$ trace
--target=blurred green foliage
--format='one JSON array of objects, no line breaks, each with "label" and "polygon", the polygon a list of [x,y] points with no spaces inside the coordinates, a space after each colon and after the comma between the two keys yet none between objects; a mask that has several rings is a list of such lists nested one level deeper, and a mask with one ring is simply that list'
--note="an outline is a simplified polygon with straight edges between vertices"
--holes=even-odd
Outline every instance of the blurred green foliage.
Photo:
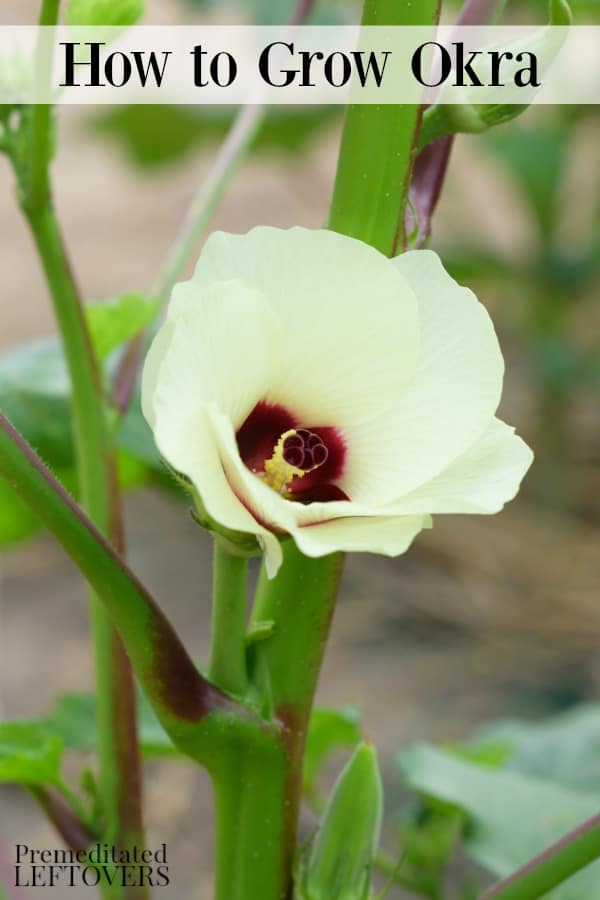
[{"label": "blurred green foliage", "polygon": [[[101,113],[89,122],[92,130],[113,140],[123,147],[132,161],[139,166],[148,168],[161,164],[177,162],[193,151],[215,146],[227,134],[237,110],[231,107],[201,106],[136,105],[115,107]],[[253,152],[269,151],[290,154],[301,152],[326,125],[339,117],[339,110],[335,107],[298,106],[290,109],[275,107],[271,109],[253,144]]]},{"label": "blurred green foliage", "polygon": [[[230,13],[237,14],[249,23],[260,25],[277,25],[289,22],[293,13],[298,8],[298,0],[231,0],[227,3]],[[360,18],[360,4],[354,0],[318,0],[310,11],[306,24],[316,25],[354,23]],[[187,0],[188,7],[201,12],[206,12],[216,9],[217,3],[222,10],[224,4],[218,0]]]},{"label": "blurred green foliage", "polygon": [[123,344],[131,339],[151,325],[159,311],[160,305],[158,301],[151,301],[139,294],[132,292],[105,303],[89,305],[85,308],[85,312],[90,336],[100,360],[104,360]]},{"label": "blurred green foliage", "polygon": [[[501,286],[503,298],[496,317],[501,326],[504,308],[507,321],[513,320],[513,338],[520,344],[535,400],[535,432],[527,436],[536,450],[537,461],[531,476],[539,500],[557,510],[577,510],[580,499],[572,483],[577,436],[572,424],[573,407],[581,396],[599,391],[600,349],[598,341],[590,341],[594,326],[596,296],[600,283],[600,196],[588,195],[585,203],[595,208],[580,241],[564,243],[564,218],[579,204],[578,197],[567,191],[580,132],[594,122],[597,111],[565,107],[546,110],[542,120],[503,128],[485,135],[480,146],[511,179],[529,213],[534,235],[534,251],[516,262],[491,247],[482,247],[474,235],[456,240],[441,252],[446,264],[458,280],[485,283],[482,295]],[[587,332],[577,324],[583,308],[591,323]]]},{"label": "blurred green foliage", "polygon": [[9,782],[30,785],[56,785],[60,783],[60,769],[62,753],[62,743],[59,737],[53,734],[38,723],[14,722],[0,723],[0,782]]},{"label": "blurred green foliage", "polygon": [[[60,343],[56,337],[28,342],[0,355],[0,409],[35,449],[65,487],[76,496],[77,489],[68,374]],[[161,461],[150,430],[142,414],[138,387],[126,416],[121,418],[114,412],[113,417],[119,450],[118,471],[121,487],[127,491],[151,480],[164,486],[175,487],[175,482],[169,478]],[[113,350],[133,335],[148,318],[150,302],[138,299],[131,302],[132,294],[129,301],[108,303],[99,314],[97,309],[91,308],[92,332],[99,351]],[[0,485],[0,547],[27,537],[37,530],[37,522],[7,483]],[[120,357],[114,354],[107,356],[105,378],[110,381]]]},{"label": "blurred green foliage", "polygon": [[[473,861],[498,878],[504,877],[597,812],[600,805],[600,704],[583,704],[548,719],[533,723],[515,720],[494,722],[478,730],[468,742],[458,747],[416,744],[401,752],[396,760],[404,782],[419,794],[420,802],[411,816],[402,820],[400,828],[404,870],[420,884],[426,897],[447,897],[441,886],[462,834],[462,844]],[[553,900],[590,900],[600,882],[600,863],[594,863],[552,892]]]},{"label": "blurred green foliage", "polygon": [[144,0],[69,0],[65,12],[65,19],[68,24],[74,26],[92,26],[127,27],[136,23],[144,13]]}]

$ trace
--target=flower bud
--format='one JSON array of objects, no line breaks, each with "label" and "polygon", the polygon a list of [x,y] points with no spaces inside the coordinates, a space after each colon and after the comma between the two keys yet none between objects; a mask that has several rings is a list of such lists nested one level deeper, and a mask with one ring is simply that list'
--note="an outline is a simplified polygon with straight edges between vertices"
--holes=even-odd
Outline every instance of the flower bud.
[{"label": "flower bud", "polygon": [[300,865],[297,881],[295,900],[368,900],[371,895],[371,881],[373,860],[379,842],[382,814],[382,788],[375,747],[364,742],[358,746],[353,756],[337,780],[324,812],[320,827],[306,859]]},{"label": "flower bud", "polygon": [[[528,103],[519,104],[485,103],[486,88],[476,88],[466,87],[461,91],[465,101],[461,103],[437,103],[424,112],[419,148],[422,148],[441,136],[459,133],[479,133],[514,119],[528,107]],[[564,32],[555,30],[559,27],[566,28],[572,24],[571,10],[566,0],[550,0],[549,25],[526,40],[516,41],[504,48],[510,51],[515,59],[523,50],[536,54],[540,73],[546,71],[554,60],[564,41]]]}]

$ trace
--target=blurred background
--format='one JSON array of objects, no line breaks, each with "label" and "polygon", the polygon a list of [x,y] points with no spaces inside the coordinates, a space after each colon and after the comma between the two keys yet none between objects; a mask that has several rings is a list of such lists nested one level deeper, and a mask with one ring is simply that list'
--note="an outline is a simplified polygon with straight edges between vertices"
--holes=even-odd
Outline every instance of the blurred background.
[{"label": "blurred background", "polygon": [[[600,308],[600,116],[595,108],[538,108],[484,136],[457,138],[431,241],[455,276],[478,292],[496,324],[507,365],[506,388],[500,412],[536,451],[536,461],[517,500],[497,517],[437,517],[433,530],[419,537],[410,552],[395,561],[361,555],[349,558],[319,693],[321,705],[355,704],[362,712],[366,734],[379,746],[387,789],[388,842],[393,851],[398,816],[407,794],[393,766],[396,752],[414,740],[459,741],[490,720],[509,717],[540,719],[600,695]],[[56,201],[85,300],[101,301],[131,290],[149,291],[195,191],[203,180],[233,114],[231,109],[139,107],[60,109],[60,149],[55,163]],[[57,695],[92,687],[84,584],[49,535],[31,535],[32,522],[0,484],[0,718],[43,716]],[[342,118],[338,110],[298,107],[273,112],[215,215],[212,226],[241,233],[256,224],[320,226],[328,215]],[[185,501],[157,483],[130,492],[127,501],[128,545],[132,564],[154,592],[198,659],[207,654],[211,542],[190,520]],[[150,848],[167,841],[172,882],[160,895],[209,900],[212,857],[210,788],[203,776],[180,762],[148,763],[146,795]],[[13,175],[6,160],[0,156],[0,352],[11,354],[21,343],[55,333],[46,290],[28,232],[14,202]],[[202,0],[149,0],[146,22],[175,24],[196,21],[284,21],[292,3],[255,0],[232,5]],[[55,847],[56,840],[24,791],[0,786],[0,858],[9,866],[14,843]],[[2,0],[2,24],[34,23],[38,5],[30,0]],[[508,3],[506,21],[544,22],[544,2]],[[320,22],[356,21],[357,7],[327,0],[316,7]],[[574,3],[577,24],[600,21],[599,2]],[[25,394],[20,398],[31,416],[54,414],[51,403],[38,405]],[[7,384],[0,364],[0,405]],[[456,8],[445,2],[444,13],[449,20]]]}]

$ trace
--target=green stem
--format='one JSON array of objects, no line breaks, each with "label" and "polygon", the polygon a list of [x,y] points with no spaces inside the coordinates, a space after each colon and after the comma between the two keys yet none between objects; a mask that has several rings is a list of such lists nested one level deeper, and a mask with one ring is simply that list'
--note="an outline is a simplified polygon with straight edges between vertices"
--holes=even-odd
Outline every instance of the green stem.
[{"label": "green stem", "polygon": [[248,105],[241,108],[222,145],[207,176],[190,207],[180,232],[169,255],[164,271],[160,277],[155,293],[163,302],[167,300],[174,286],[182,274],[203,231],[209,223],[229,184],[245,157],[265,117],[265,108],[258,105]]},{"label": "green stem", "polygon": [[221,764],[213,772],[217,813],[217,900],[282,900],[291,896],[291,873],[296,844],[302,777],[302,760],[308,720],[324,651],[341,571],[342,555],[337,554],[322,561],[304,558],[291,540],[284,542],[284,564],[272,582],[261,572],[251,624],[270,622],[270,636],[251,645],[250,672],[255,686],[269,701],[271,712],[283,727],[268,740],[249,746],[240,740],[226,750]]},{"label": "green stem", "polygon": [[534,900],[543,896],[589,864],[600,857],[600,815],[596,815],[565,836],[506,879],[496,884],[486,891],[480,900]]},{"label": "green stem", "polygon": [[246,715],[246,720],[251,721],[247,712],[224,695],[200,675],[171,625],[152,598],[108,542],[45,466],[31,448],[0,412],[0,473],[58,540],[97,594],[120,633],[141,684],[161,722],[175,743],[187,753],[188,741],[197,739],[197,724],[211,713]]},{"label": "green stem", "polygon": [[236,749],[228,750],[224,755],[218,770],[213,776],[216,811],[216,847],[215,900],[279,900],[288,896],[291,857],[282,854],[281,849],[285,844],[287,811],[281,801],[287,777],[285,754],[280,744],[275,743],[268,747],[251,751],[240,743]]},{"label": "green stem", "polygon": [[[21,205],[33,235],[52,299],[70,376],[75,445],[81,501],[92,520],[121,549],[123,540],[120,501],[116,472],[115,453],[107,428],[104,397],[99,370],[90,339],[79,295],[69,264],[52,202],[49,170],[52,144],[52,107],[39,104],[32,107],[29,170],[18,172]],[[99,599],[91,596],[91,612],[95,660],[99,739],[100,787],[105,823],[104,839],[122,848],[144,844],[141,809],[141,780],[139,750],[137,741],[135,689],[130,665],[120,639]],[[40,25],[56,25],[58,18],[59,0],[43,0]],[[148,897],[147,888],[121,890],[104,886],[106,897]],[[50,54],[44,46],[44,56],[35,76],[42,79],[52,64]]]},{"label": "green stem", "polygon": [[[302,764],[307,729],[343,565],[342,553],[315,560],[304,557],[290,539],[283,543],[284,559],[276,579],[268,581],[263,565],[250,625],[269,622],[269,637],[252,645],[250,657],[251,677],[265,704],[283,726],[284,773],[241,748],[232,770],[252,773],[238,779],[230,792],[226,783],[232,772],[214,776],[219,829],[217,839],[218,869],[225,881],[218,880],[217,900],[257,900],[280,900],[291,896],[291,870],[295,851],[302,782]],[[359,238],[390,255],[403,243],[404,214],[421,114],[417,107],[351,107],[347,112],[329,224],[330,229]],[[438,12],[438,0],[415,0],[412,5],[394,0],[367,0],[363,20],[365,24],[394,25],[435,23]],[[249,855],[277,845],[278,872],[283,872],[281,883],[258,884],[260,873]],[[259,796],[267,796],[272,828],[265,821],[258,835],[253,812]],[[225,879],[232,868],[244,872],[244,881],[233,884]],[[250,810],[248,817],[236,815],[235,810]]]},{"label": "green stem", "polygon": [[27,790],[45,814],[67,846],[76,851],[86,851],[97,837],[89,826],[84,815],[79,812],[79,801],[69,790],[66,785],[60,785],[55,789],[51,787],[42,787],[38,785],[31,785]]},{"label": "green stem", "polygon": [[58,224],[53,210],[48,202],[41,207],[24,204],[24,211],[31,229],[50,291],[72,383],[73,426],[81,487],[82,504],[96,525],[105,532],[111,525],[115,485],[110,443],[106,426],[99,373],[95,363],[79,297],[71,274]]},{"label": "green stem", "polygon": [[[390,257],[403,249],[406,241],[404,219],[422,112],[420,107],[412,105],[350,105],[347,110],[328,228],[365,241]],[[366,0],[362,22],[366,26],[392,26],[433,25],[438,21],[440,0],[415,0],[411,3],[394,0]]]},{"label": "green stem", "polygon": [[[83,506],[97,526],[119,545],[121,532],[120,503],[113,450],[106,425],[102,387],[77,290],[70,271],[58,225],[49,197],[42,203],[36,197],[23,199],[23,208],[33,234],[51,293],[71,379],[73,419],[80,491]],[[143,845],[143,828],[141,820],[141,788],[140,765],[135,722],[135,691],[130,666],[121,643],[99,599],[91,596],[92,631],[95,655],[99,735],[100,782],[106,826],[105,839],[119,846]],[[146,888],[107,892],[107,896],[147,896]]]},{"label": "green stem", "polygon": [[209,674],[211,681],[230,694],[243,696],[247,688],[246,653],[247,576],[248,562],[247,558],[229,552],[222,539],[217,536],[214,542],[212,625],[211,642],[211,656]]},{"label": "green stem", "polygon": [[267,693],[273,714],[283,726],[287,773],[282,801],[286,814],[285,838],[281,850],[289,873],[297,839],[297,829],[302,789],[303,756],[312,706],[328,638],[344,562],[344,554],[338,553],[319,559],[306,558],[298,549],[292,539],[283,542],[283,563],[275,579],[268,580],[264,563],[261,569],[251,621],[254,625],[267,621],[272,623],[272,635],[256,645],[254,657],[257,684]]},{"label": "green stem", "polygon": [[255,650],[255,667],[260,663],[268,671],[270,683],[269,692],[272,707],[279,720],[291,725],[288,721],[292,717],[299,728],[303,727],[309,715],[325,648],[343,564],[343,554],[335,554],[319,559],[306,558],[289,538],[283,544],[283,563],[275,579],[268,580],[264,565],[261,570],[250,625],[267,621],[272,623],[273,634],[265,640],[257,643]]},{"label": "green stem", "polygon": [[[30,143],[29,179],[28,184],[29,199],[32,206],[41,206],[49,192],[49,182],[48,169],[52,154],[52,106],[38,103],[31,106],[32,126],[32,139]],[[35,73],[36,83],[43,83],[51,69],[51,43],[47,43],[40,34],[36,55],[36,69]],[[45,27],[53,27],[57,25],[59,13],[60,0],[43,0],[39,18],[39,25]]]}]

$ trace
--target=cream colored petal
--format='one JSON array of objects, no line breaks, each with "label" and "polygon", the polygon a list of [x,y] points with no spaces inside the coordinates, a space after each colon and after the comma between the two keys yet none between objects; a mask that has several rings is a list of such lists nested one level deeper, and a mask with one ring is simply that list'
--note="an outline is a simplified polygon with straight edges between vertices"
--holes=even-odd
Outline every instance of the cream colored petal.
[{"label": "cream colored petal", "polygon": [[270,571],[275,573],[281,564],[282,552],[277,536],[259,522],[243,499],[236,493],[235,485],[230,482],[225,470],[220,449],[220,436],[216,433],[214,421],[208,406],[203,406],[192,419],[179,420],[176,424],[159,419],[155,433],[156,444],[164,458],[177,470],[188,477],[199,494],[208,514],[217,522],[226,528],[236,531],[256,535],[264,549],[268,559]]},{"label": "cream colored petal", "polygon": [[344,433],[348,446],[348,462],[341,487],[354,501],[364,504],[389,503],[433,478],[469,447],[486,429],[500,401],[504,367],[501,353],[492,323],[485,309],[471,291],[459,285],[447,274],[435,252],[421,250],[406,253],[394,260],[394,264],[405,277],[418,298],[421,327],[421,353],[413,378],[400,395],[395,407],[370,423],[346,428]]},{"label": "cream colored petal", "polygon": [[[315,503],[306,505],[288,500],[270,488],[258,477],[247,469],[239,457],[233,432],[227,420],[214,407],[210,412],[223,468],[232,490],[257,522],[266,529],[291,535],[301,550],[309,556],[318,556],[339,550],[373,552],[393,556],[404,552],[418,531],[430,525],[430,517],[426,515],[386,515],[384,510],[359,506],[348,502]],[[267,567],[271,578],[276,570],[267,549]]]},{"label": "cream colored petal", "polygon": [[433,513],[471,513],[492,514],[497,512],[517,494],[522,479],[532,463],[533,454],[529,447],[514,433],[514,429],[497,419],[493,419],[490,426],[472,447],[454,461],[435,478],[393,504],[395,512],[412,513],[426,512]]},{"label": "cream colored petal", "polygon": [[[281,364],[269,388],[267,400],[284,405],[309,426],[341,425],[371,419],[388,406],[413,373],[419,348],[417,302],[401,273],[388,259],[362,242],[331,232],[295,228],[288,230],[261,227],[241,236],[215,232],[206,243],[193,278],[200,290],[225,279],[236,278],[268,299],[282,325]],[[188,287],[174,296],[171,315],[178,318],[196,302]]]},{"label": "cream colored petal", "polygon": [[158,331],[150,347],[144,363],[142,382],[141,399],[142,411],[150,427],[154,430],[156,419],[154,408],[154,399],[159,377],[163,362],[173,339],[174,324],[170,322],[165,322]]},{"label": "cream colored petal", "polygon": [[276,318],[271,308],[257,291],[238,281],[227,281],[202,289],[190,282],[179,286],[180,294],[193,295],[193,302],[177,316],[169,318],[159,331],[148,356],[143,375],[144,412],[151,426],[162,415],[181,418],[192,417],[203,404],[215,402],[237,429],[266,393],[279,366],[278,361],[281,339]]},{"label": "cream colored petal", "polygon": [[429,517],[408,515],[406,516],[389,516],[340,518],[297,529],[293,532],[294,539],[300,550],[308,556],[319,557],[337,551],[360,552],[371,552],[393,557],[404,553],[421,530],[429,525]]}]

